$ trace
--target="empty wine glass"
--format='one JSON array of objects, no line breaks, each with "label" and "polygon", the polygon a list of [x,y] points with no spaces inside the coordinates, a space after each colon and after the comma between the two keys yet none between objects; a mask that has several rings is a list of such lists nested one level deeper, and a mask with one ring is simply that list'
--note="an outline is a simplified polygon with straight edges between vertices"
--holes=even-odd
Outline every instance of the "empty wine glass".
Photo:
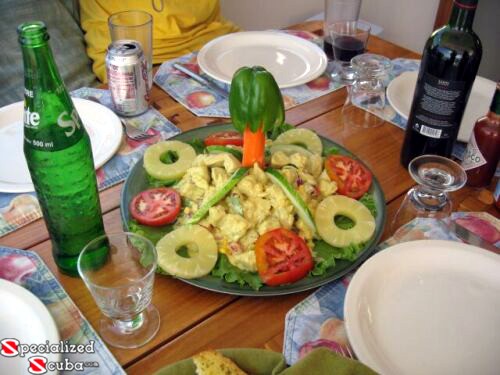
[{"label": "empty wine glass", "polygon": [[347,98],[342,110],[342,116],[344,127],[349,126],[353,126],[367,128],[378,126],[384,124],[386,98],[385,89],[389,80],[389,73],[392,68],[392,61],[384,56],[368,53],[355,56],[351,61],[352,68],[354,71],[354,81],[352,85],[347,87],[348,93]]},{"label": "empty wine glass", "polygon": [[147,238],[131,233],[115,233],[101,236],[91,241],[82,251],[78,259],[78,271],[91,293],[103,315],[100,321],[99,333],[108,344],[121,348],[134,348],[142,346],[151,340],[158,331],[160,323],[159,311],[151,304],[154,276],[157,265],[157,254],[154,246]]},{"label": "empty wine glass", "polygon": [[434,155],[423,155],[413,159],[410,163],[408,168],[411,176],[418,185],[409,190],[405,197],[392,222],[391,229],[393,233],[393,237],[398,241],[403,241],[405,232],[403,226],[416,218],[429,218],[438,219],[438,223],[448,226],[450,217],[452,210],[452,203],[447,193],[460,189],[465,185],[467,177],[463,168],[457,163],[445,157]]}]

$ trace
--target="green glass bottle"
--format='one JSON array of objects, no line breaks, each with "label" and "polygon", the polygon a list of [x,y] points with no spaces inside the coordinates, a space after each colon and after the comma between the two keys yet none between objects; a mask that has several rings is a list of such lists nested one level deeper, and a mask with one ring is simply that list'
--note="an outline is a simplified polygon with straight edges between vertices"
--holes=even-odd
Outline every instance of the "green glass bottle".
[{"label": "green glass bottle", "polygon": [[52,242],[54,259],[61,271],[70,275],[77,276],[77,258],[84,246],[93,239],[104,234],[104,230],[91,148],[90,140],[60,76],[49,45],[49,36],[44,22],[30,22],[21,24],[18,28],[19,41],[22,50],[25,80],[24,103],[24,152],[35,189]]}]

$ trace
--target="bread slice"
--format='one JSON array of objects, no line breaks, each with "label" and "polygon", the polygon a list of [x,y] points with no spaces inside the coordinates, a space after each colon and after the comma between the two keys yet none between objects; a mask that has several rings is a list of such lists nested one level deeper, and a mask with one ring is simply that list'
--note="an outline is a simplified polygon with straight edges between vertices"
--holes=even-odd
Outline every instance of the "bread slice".
[{"label": "bread slice", "polygon": [[196,366],[197,375],[248,375],[243,371],[230,359],[224,356],[216,351],[204,351],[192,357],[193,361]]}]

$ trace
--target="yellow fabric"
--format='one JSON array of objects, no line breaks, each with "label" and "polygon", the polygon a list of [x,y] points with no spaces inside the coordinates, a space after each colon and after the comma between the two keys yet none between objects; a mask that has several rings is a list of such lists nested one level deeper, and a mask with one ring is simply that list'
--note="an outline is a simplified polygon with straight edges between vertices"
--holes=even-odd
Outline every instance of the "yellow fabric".
[{"label": "yellow fabric", "polygon": [[[81,26],[85,32],[85,38],[87,45],[87,53],[93,61],[93,71],[101,81],[106,82],[105,66],[104,62],[106,50],[110,42],[110,36],[107,21],[109,16],[114,13],[127,10],[138,9],[148,12],[153,16],[153,64],[161,63],[165,61],[200,49],[205,43],[218,36],[237,31],[239,27],[221,18],[219,0],[81,0],[80,5]],[[158,8],[163,1],[164,8],[160,13],[153,8],[153,1]]]}]

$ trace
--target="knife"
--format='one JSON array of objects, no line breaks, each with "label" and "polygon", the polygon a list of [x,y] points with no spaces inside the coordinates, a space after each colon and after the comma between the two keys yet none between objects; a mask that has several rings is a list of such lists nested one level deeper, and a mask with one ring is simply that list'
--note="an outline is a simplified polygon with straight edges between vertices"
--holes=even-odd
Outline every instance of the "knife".
[{"label": "knife", "polygon": [[454,234],[466,243],[472,245],[491,251],[495,253],[500,254],[500,249],[490,243],[486,241],[476,234],[464,227],[459,225],[455,221],[451,220],[451,225],[450,223],[451,228],[454,232]]},{"label": "knife", "polygon": [[184,73],[197,82],[207,87],[216,92],[221,96],[224,98],[228,98],[228,92],[214,83],[208,80],[178,63],[174,63],[173,66],[176,69]]}]

